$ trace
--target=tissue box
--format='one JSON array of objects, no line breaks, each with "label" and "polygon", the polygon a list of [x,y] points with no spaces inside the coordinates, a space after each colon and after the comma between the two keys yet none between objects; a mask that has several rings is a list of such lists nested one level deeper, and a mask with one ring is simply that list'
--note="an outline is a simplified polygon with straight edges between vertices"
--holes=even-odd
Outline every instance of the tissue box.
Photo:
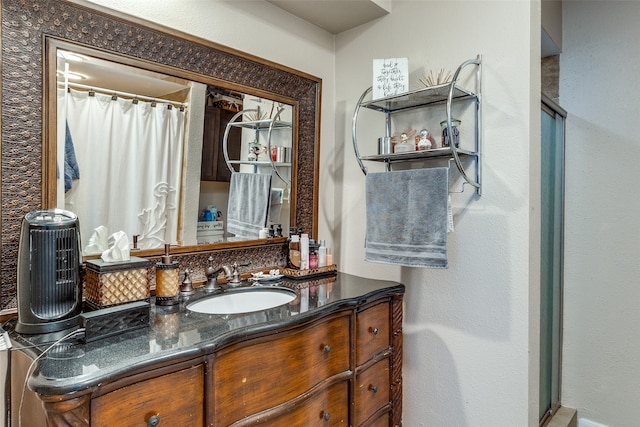
[{"label": "tissue box", "polygon": [[128,261],[108,263],[100,259],[94,259],[86,262],[85,289],[85,302],[90,308],[99,309],[125,303],[150,299],[151,262],[145,259],[137,257],[131,257]]}]

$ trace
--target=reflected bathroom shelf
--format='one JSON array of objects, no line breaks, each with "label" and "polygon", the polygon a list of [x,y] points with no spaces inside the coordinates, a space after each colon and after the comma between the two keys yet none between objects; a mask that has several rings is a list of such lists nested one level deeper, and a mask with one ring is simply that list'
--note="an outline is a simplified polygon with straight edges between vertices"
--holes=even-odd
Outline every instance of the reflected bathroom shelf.
[{"label": "reflected bathroom shelf", "polygon": [[229,124],[230,126],[256,130],[268,130],[272,123],[273,123],[272,129],[291,129],[293,125],[289,122],[287,122],[269,119],[263,119],[265,120],[252,121],[230,122]]},{"label": "reflected bathroom shelf", "polygon": [[[454,162],[464,181],[476,189],[477,194],[481,195],[481,85],[481,55],[475,58],[464,62],[458,67],[450,82],[383,98],[367,101],[363,100],[372,92],[372,86],[364,91],[359,99],[354,112],[352,122],[352,135],[353,145],[357,161],[363,173],[367,175],[367,170],[362,161],[386,162],[387,170],[391,170],[391,164],[395,163],[420,160],[443,159],[449,159]],[[360,155],[357,142],[357,121],[360,109],[364,108],[383,113],[385,117],[385,138],[390,138],[392,134],[392,118],[395,114],[415,109],[430,108],[444,105],[446,113],[446,123],[448,135],[452,135],[452,104],[468,102],[474,104],[475,116],[473,149],[461,148],[455,145],[432,149],[397,153],[384,153],[369,155]],[[476,93],[458,86],[458,79],[461,71],[468,66],[475,66],[475,77]],[[468,174],[460,159],[461,157],[473,159],[476,165],[473,180]],[[464,141],[460,141],[460,145],[464,145]]]},{"label": "reflected bathroom shelf", "polygon": [[[291,162],[277,162],[272,160],[271,155],[272,148],[271,141],[273,130],[292,129],[292,123],[279,120],[283,108],[279,107],[273,117],[268,119],[241,121],[235,121],[244,114],[253,113],[260,116],[260,108],[239,111],[227,124],[223,138],[223,154],[227,165],[232,174],[235,170],[232,165],[253,165],[255,174],[259,166],[270,166],[273,171],[284,183],[289,184],[291,183],[290,177],[283,176],[278,168],[283,167],[291,167]],[[255,141],[259,141],[259,136],[261,132],[268,132],[266,137],[268,161],[242,160],[230,160],[228,153],[228,138],[230,130],[233,127],[255,130]]]},{"label": "reflected bathroom shelf", "polygon": [[286,167],[292,167],[291,163],[287,162],[280,162],[260,161],[238,160],[230,160],[229,163],[231,164],[246,165],[265,166]]}]

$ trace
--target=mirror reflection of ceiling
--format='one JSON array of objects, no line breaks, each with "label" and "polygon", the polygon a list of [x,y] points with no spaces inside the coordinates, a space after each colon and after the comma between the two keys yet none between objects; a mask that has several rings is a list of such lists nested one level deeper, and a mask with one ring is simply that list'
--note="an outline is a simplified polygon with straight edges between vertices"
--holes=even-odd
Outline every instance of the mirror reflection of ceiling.
[{"label": "mirror reflection of ceiling", "polygon": [[[95,89],[102,88],[123,93],[128,93],[151,98],[157,98],[184,103],[188,97],[190,88],[187,81],[166,75],[105,60],[81,54],[61,50],[58,54],[58,70],[65,70],[65,60],[69,65],[68,75],[70,83],[91,87]],[[62,81],[65,77],[59,72],[58,79]]]}]

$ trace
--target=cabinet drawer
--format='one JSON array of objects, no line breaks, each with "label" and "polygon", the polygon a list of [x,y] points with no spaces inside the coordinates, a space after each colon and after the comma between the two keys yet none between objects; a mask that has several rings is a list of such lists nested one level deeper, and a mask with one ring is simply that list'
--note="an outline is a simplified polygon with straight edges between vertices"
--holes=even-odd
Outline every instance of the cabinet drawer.
[{"label": "cabinet drawer", "polygon": [[202,364],[181,371],[142,381],[116,390],[91,400],[91,426],[146,426],[150,417],[157,416],[161,425],[184,426],[204,426],[203,414],[204,378],[204,372]]},{"label": "cabinet drawer", "polygon": [[348,426],[348,382],[344,381],[333,385],[315,395],[305,403],[297,407],[292,411],[263,423],[256,423],[262,427],[302,426],[309,427]]},{"label": "cabinet drawer", "polygon": [[326,378],[349,370],[350,313],[344,313],[309,326],[305,326],[270,337],[252,340],[233,346],[214,356],[214,409],[216,416],[216,425],[228,425],[244,417],[285,402],[303,393]]},{"label": "cabinet drawer", "polygon": [[367,309],[357,314],[356,327],[356,364],[360,365],[370,359],[376,354],[388,349],[390,345],[390,305],[387,303],[382,303]]},{"label": "cabinet drawer", "polygon": [[356,376],[355,407],[356,425],[359,425],[373,415],[379,409],[390,403],[390,386],[389,359],[385,358],[376,363]]}]

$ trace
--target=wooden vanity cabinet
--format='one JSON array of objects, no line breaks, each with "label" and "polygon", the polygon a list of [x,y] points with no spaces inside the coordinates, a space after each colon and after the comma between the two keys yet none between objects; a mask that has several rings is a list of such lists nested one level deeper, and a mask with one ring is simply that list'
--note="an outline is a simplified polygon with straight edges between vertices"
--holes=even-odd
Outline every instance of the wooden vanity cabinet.
[{"label": "wooden vanity cabinet", "polygon": [[[402,397],[402,293],[369,299],[366,304],[342,305],[296,321],[259,328],[249,333],[242,333],[215,348],[214,352],[173,363],[166,360],[134,374],[113,378],[95,387],[67,395],[39,396],[41,413],[34,404],[36,418],[23,418],[23,425],[41,425],[45,423],[29,424],[28,419],[37,420],[46,417],[46,425],[101,426],[215,426],[219,427],[266,426],[323,426],[392,427],[401,426]],[[22,384],[29,360],[25,357],[24,363],[16,365],[11,372],[16,384]],[[35,394],[29,391],[26,399],[35,403]]]},{"label": "wooden vanity cabinet", "polygon": [[356,368],[354,402],[355,411],[354,418],[354,425],[358,426],[373,425],[397,425],[390,422],[390,413],[396,410],[393,405],[399,405],[399,401],[394,401],[391,392],[393,387],[399,388],[401,379],[400,375],[391,368],[402,362],[394,355],[394,337],[401,336],[401,326],[393,323],[394,304],[393,300],[389,302],[378,302],[362,308],[356,314],[356,329],[355,350]]},{"label": "wooden vanity cabinet", "polygon": [[[326,390],[330,385],[350,379],[350,332],[351,318],[350,311],[342,311],[328,317],[301,325],[294,328],[235,344],[215,354],[211,361],[213,368],[213,394],[211,398],[216,426],[261,424],[276,416],[282,421],[285,413],[294,412],[291,417],[297,417],[301,407],[306,407],[306,400],[314,398],[319,393],[327,394]],[[340,396],[334,391],[327,395],[327,402],[335,404],[320,409],[326,413],[339,412],[334,401],[341,401],[340,406],[347,408],[348,395]],[[348,411],[343,418],[347,420]]]}]

